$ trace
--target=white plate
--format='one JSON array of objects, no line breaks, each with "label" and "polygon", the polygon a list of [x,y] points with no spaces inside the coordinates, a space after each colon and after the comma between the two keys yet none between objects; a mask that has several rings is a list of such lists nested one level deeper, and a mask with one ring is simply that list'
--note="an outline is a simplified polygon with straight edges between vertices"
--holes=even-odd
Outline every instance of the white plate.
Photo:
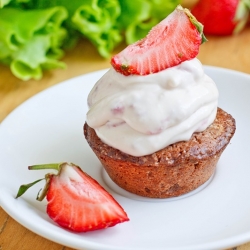
[{"label": "white plate", "polygon": [[[0,126],[0,204],[7,213],[24,226],[36,233],[55,242],[77,249],[117,249],[145,249],[200,249],[215,249],[226,248],[242,244],[250,240],[250,160],[249,153],[250,131],[250,76],[242,73],[213,67],[205,67],[206,72],[214,79],[218,86],[220,93],[219,106],[234,116],[237,122],[236,134],[220,159],[213,179],[205,188],[191,196],[180,199],[160,202],[134,199],[115,191],[105,184],[101,171],[101,165],[89,147],[84,138],[82,128],[87,110],[86,99],[89,92],[95,82],[106,71],[100,71],[74,78],[43,91],[22,104],[5,119]],[[118,201],[124,207],[131,221],[107,229],[86,233],[72,233],[57,226],[49,219],[46,213],[46,200],[41,203],[35,200],[37,192],[44,185],[39,183],[31,189],[22,197],[16,200],[15,195],[20,185],[43,177],[44,171],[27,171],[27,165],[68,161],[79,165],[102,184]]]}]

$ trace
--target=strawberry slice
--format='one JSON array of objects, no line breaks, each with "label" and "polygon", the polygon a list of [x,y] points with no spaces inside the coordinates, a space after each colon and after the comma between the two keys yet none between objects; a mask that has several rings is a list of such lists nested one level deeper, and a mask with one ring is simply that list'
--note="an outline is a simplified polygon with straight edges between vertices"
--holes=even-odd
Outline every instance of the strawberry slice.
[{"label": "strawberry slice", "polygon": [[197,56],[201,43],[207,41],[203,33],[203,27],[190,12],[188,9],[184,9],[179,5],[173,12],[151,30],[146,37],[128,46],[122,51],[111,58],[111,63],[114,69],[124,75],[145,75],[158,72],[167,68],[175,66],[184,61],[189,60]]},{"label": "strawberry slice", "polygon": [[[51,219],[61,226],[70,230],[77,232],[85,232],[114,226],[119,223],[124,222],[129,220],[126,213],[118,203],[97,181],[81,170],[80,166],[70,163],[61,163],[59,164],[36,165],[28,167],[31,169],[54,169],[58,170],[58,174],[48,174],[45,176],[46,184],[41,194],[38,194],[37,200],[41,201],[46,196],[48,202],[47,207],[47,213]],[[43,179],[41,179],[30,184],[24,185],[21,186],[17,194],[16,198],[20,197],[27,189]]]}]

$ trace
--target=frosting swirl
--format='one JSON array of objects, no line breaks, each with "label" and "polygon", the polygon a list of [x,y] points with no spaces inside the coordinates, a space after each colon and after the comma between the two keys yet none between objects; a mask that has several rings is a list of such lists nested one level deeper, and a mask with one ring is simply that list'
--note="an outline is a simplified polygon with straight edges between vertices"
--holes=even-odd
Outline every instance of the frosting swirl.
[{"label": "frosting swirl", "polygon": [[144,76],[137,76],[135,75],[125,76],[117,72],[111,67],[95,85],[89,94],[88,99],[89,110],[87,114],[87,124],[94,129],[99,137],[103,142],[128,154],[135,156],[140,156],[153,153],[175,142],[189,140],[193,133],[205,130],[214,120],[216,115],[218,102],[218,91],[216,86],[212,79],[205,74],[202,65],[197,58],[184,62],[174,67],[166,69],[157,73]]}]

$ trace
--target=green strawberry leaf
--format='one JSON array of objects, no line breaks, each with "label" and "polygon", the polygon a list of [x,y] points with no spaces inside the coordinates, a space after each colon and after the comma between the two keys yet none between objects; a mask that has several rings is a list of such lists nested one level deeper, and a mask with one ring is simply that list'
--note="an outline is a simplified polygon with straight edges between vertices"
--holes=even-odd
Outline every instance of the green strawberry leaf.
[{"label": "green strawberry leaf", "polygon": [[25,184],[21,185],[15,198],[17,198],[21,196],[31,187],[37,183],[45,179],[46,178],[42,178],[42,179],[37,180],[34,182],[27,184]]}]

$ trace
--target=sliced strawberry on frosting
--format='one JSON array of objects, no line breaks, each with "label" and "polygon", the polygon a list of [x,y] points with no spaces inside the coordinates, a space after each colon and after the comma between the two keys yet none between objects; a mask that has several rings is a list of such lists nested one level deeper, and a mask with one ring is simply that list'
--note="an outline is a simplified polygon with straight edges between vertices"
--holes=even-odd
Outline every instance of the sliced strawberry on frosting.
[{"label": "sliced strawberry on frosting", "polygon": [[178,5],[174,12],[173,12],[150,31],[146,37],[126,47],[123,51],[112,57],[111,63],[115,70],[125,75],[145,75],[158,72],[167,68],[175,66],[182,62],[196,57],[199,51],[199,48],[202,42],[207,41],[203,33],[203,27],[190,12],[188,9],[185,9]]},{"label": "sliced strawberry on frosting", "polygon": [[[46,196],[48,202],[47,209],[47,213],[51,219],[61,226],[70,230],[77,232],[85,232],[114,226],[119,223],[124,222],[129,220],[124,210],[110,194],[95,180],[74,164],[70,163],[62,163],[60,164],[34,165],[28,168],[31,169],[55,169],[59,171],[57,175],[53,174],[48,174],[45,176],[46,184],[41,194],[39,194],[37,198],[40,202]],[[27,189],[43,179],[41,179],[30,184],[24,185],[21,186],[16,197],[20,197]]]}]

